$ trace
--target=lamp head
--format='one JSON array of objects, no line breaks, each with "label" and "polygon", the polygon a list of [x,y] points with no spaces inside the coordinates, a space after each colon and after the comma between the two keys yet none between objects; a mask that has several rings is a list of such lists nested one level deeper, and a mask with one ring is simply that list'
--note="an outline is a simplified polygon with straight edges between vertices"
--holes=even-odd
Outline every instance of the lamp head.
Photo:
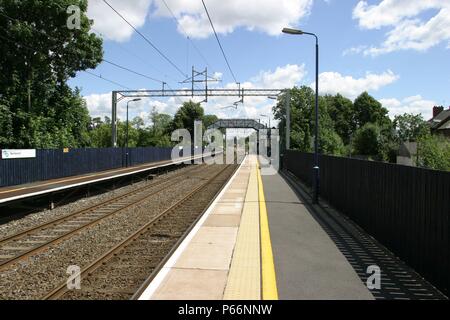
[{"label": "lamp head", "polygon": [[130,101],[134,102],[141,101],[141,98],[136,98]]},{"label": "lamp head", "polygon": [[300,30],[289,28],[283,28],[282,32],[286,34],[300,35],[304,34],[304,32]]}]

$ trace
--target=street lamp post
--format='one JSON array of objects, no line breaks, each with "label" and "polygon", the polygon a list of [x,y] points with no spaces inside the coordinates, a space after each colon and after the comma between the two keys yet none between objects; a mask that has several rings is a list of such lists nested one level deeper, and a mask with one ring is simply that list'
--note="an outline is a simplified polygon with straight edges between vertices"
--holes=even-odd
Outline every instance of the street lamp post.
[{"label": "street lamp post", "polygon": [[270,131],[271,128],[271,120],[269,116],[261,114],[260,116],[263,117],[268,118],[268,125]]},{"label": "street lamp post", "polygon": [[315,141],[314,164],[313,172],[314,178],[313,187],[314,191],[313,198],[313,203],[317,205],[319,198],[319,178],[320,174],[319,159],[319,101],[319,43],[317,35],[313,33],[306,32],[299,30],[289,28],[285,28],[281,31],[284,33],[294,35],[306,35],[313,36],[316,41],[316,79],[315,102]]},{"label": "street lamp post", "polygon": [[128,167],[129,163],[129,103],[132,102],[137,102],[142,100],[139,98],[135,98],[137,99],[130,100],[127,102],[126,121],[126,160],[126,167]]}]

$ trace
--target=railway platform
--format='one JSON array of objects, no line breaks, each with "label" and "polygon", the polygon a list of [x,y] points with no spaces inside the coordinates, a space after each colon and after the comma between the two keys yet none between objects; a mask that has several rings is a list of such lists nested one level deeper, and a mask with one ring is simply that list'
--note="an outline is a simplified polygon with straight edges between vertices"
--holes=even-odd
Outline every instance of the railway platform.
[{"label": "railway platform", "polygon": [[[274,175],[262,176],[256,156],[248,156],[202,217],[191,230],[175,251],[169,256],[157,273],[151,276],[133,298],[141,300],[346,300],[401,299],[446,299],[441,293],[372,238],[322,201],[320,206],[313,206],[308,193],[298,187],[288,173],[282,172]],[[381,287],[368,285],[368,270],[370,266],[380,267]]]},{"label": "railway platform", "polygon": [[[125,168],[121,168],[76,176],[66,177],[62,178],[36,182],[22,185],[0,188],[0,205],[22,200],[64,191],[80,187],[92,185],[98,183],[107,183],[120,178],[127,177],[138,174],[142,174],[153,170],[160,169],[175,165],[180,164],[189,159],[190,158],[182,158],[176,161],[169,160],[149,163],[141,165]],[[196,157],[191,158],[195,159]]]}]

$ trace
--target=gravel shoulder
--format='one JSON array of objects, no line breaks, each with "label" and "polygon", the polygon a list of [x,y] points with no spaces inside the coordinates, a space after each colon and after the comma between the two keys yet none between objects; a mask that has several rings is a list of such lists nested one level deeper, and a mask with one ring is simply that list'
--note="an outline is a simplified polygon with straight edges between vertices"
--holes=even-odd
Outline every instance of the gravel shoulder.
[{"label": "gravel shoulder", "polygon": [[[181,199],[196,186],[204,183],[204,178],[214,171],[212,167],[206,166],[193,171],[185,181],[172,187],[157,195],[116,215],[111,216],[99,223],[82,231],[74,236],[55,245],[49,249],[29,258],[25,261],[17,263],[0,272],[0,299],[39,299],[57,285],[67,279],[67,268],[72,265],[83,267],[95,260],[99,256],[120,242],[159,213]],[[121,194],[134,190],[152,182],[141,182],[104,194],[75,202],[51,211],[44,211],[7,224],[0,227],[2,237],[68,214],[76,210],[86,208]],[[154,179],[165,179],[172,175],[179,174],[182,169]]]}]

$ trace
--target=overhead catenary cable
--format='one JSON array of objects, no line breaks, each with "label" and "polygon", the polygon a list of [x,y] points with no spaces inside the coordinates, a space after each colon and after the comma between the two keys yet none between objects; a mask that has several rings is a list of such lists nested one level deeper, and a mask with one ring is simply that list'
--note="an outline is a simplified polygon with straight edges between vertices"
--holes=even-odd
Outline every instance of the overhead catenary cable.
[{"label": "overhead catenary cable", "polygon": [[123,20],[139,35],[154,49],[181,74],[185,77],[187,77],[187,75],[171,60],[155,45],[143,34],[133,25],[119,12],[105,0],[102,1],[108,6]]},{"label": "overhead catenary cable", "polygon": [[132,90],[132,89],[121,84],[112,80],[105,78],[101,75],[98,75],[89,71],[86,70],[82,71],[84,72],[91,75],[92,76],[99,78],[103,80],[111,83],[123,88],[124,89],[128,90]]},{"label": "overhead catenary cable", "polygon": [[228,59],[223,48],[219,38],[215,29],[214,25],[210,16],[206,5],[204,1],[205,0],[201,0],[206,13],[213,31],[216,39],[224,58],[230,72],[236,84],[238,82],[233,71],[231,67]]},{"label": "overhead catenary cable", "polygon": [[201,51],[195,44],[192,40],[189,35],[184,28],[179,22],[175,15],[165,0],[162,0],[162,1],[169,12],[173,18],[176,23],[180,28],[187,38],[190,43],[191,43],[193,47],[205,63],[211,70],[212,68],[205,57],[202,53]]},{"label": "overhead catenary cable", "polygon": [[[155,78],[135,71],[123,66],[105,59],[102,59],[102,62],[104,62],[114,66],[121,69],[140,76],[159,83],[165,84],[165,82],[161,80]],[[129,88],[120,84],[119,83],[112,80],[107,79],[100,75],[100,76],[92,73],[88,73],[103,80],[104,80],[119,86],[120,87],[124,88],[129,89]],[[1,15],[7,18],[12,21],[15,21],[19,23],[25,23],[25,22],[18,19],[13,18],[9,16],[2,11],[0,9],[0,15]],[[40,52],[40,50],[37,50],[29,46],[15,41],[11,39],[6,39],[6,40],[15,42],[17,44],[21,45],[30,50]],[[51,38],[46,34],[32,26],[27,24],[29,27],[40,33],[41,33],[47,37]],[[5,37],[1,37],[4,38],[5,40]]]},{"label": "overhead catenary cable", "polygon": [[[141,62],[149,66],[150,68],[159,73],[166,79],[169,79],[175,82],[179,81],[173,77],[166,74],[158,68],[152,64],[146,59],[145,59],[138,55],[130,49],[129,49],[125,46],[117,42],[113,42],[113,44],[117,46],[130,55],[137,59]],[[98,34],[99,35],[104,38],[105,36],[103,33],[96,29],[91,27],[91,30]]]},{"label": "overhead catenary cable", "polygon": [[[1,38],[12,43],[14,43],[27,49],[34,52],[39,52],[43,53],[41,51],[30,46],[26,44],[24,44],[8,37],[0,33],[0,38]],[[113,80],[111,80],[100,75],[95,74],[86,70],[81,70],[81,71],[101,79],[108,82],[116,85],[124,89],[131,90],[131,89]]]},{"label": "overhead catenary cable", "polygon": [[102,60],[102,61],[111,65],[129,72],[140,76],[151,80],[159,83],[164,84],[165,82],[160,80],[143,74],[130,69],[105,59]]}]

